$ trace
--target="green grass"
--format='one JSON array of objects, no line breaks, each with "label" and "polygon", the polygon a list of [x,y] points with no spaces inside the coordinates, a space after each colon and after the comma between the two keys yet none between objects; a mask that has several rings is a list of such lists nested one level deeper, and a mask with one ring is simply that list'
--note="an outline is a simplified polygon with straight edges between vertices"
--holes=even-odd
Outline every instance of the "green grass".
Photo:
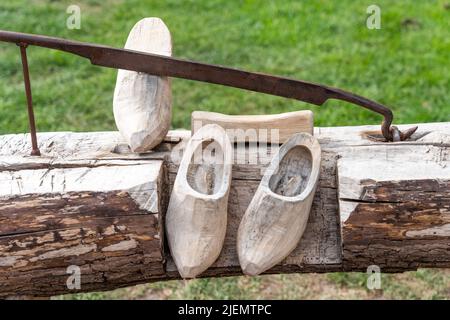
[{"label": "green grass", "polygon": [[55,297],[59,299],[87,299],[91,300],[102,299],[235,299],[239,300],[254,299],[450,299],[450,270],[428,270],[422,269],[416,272],[408,272],[401,274],[381,274],[381,290],[367,290],[367,275],[362,273],[304,274],[280,275],[274,275],[255,277],[233,277],[213,279],[203,279],[184,281],[172,281],[141,285],[123,289],[100,293],[77,294]]},{"label": "green grass", "polygon": [[[382,9],[382,30],[366,29],[366,8],[374,1],[231,1],[221,0],[193,1],[106,0],[52,1],[36,0],[32,1],[8,0],[0,3],[0,29],[45,34],[121,47],[134,23],[144,17],[157,16],[163,18],[172,32],[175,56],[189,59],[293,77],[340,87],[368,97],[392,107],[396,123],[449,121],[450,55],[450,1],[375,1]],[[116,74],[115,70],[91,66],[87,60],[64,53],[32,47],[28,49],[37,124],[39,131],[71,130],[76,131],[115,130],[112,112],[112,98]],[[221,298],[272,297],[277,298],[344,297],[372,297],[364,288],[362,275],[348,274],[310,275],[272,276],[253,279],[237,278],[156,284],[104,293],[70,296],[89,299],[130,297],[197,298]],[[173,79],[173,128],[188,127],[191,111],[207,110],[233,114],[276,113],[308,108],[315,112],[315,124],[321,126],[375,124],[381,121],[380,117],[362,109],[345,103],[330,101],[321,107],[281,98],[212,85]],[[19,52],[16,46],[0,42],[0,134],[27,131],[27,119]],[[385,276],[384,296],[398,298],[449,298],[447,273],[420,271],[406,275]],[[66,29],[67,6],[74,3],[80,5],[82,12],[82,30]],[[318,283],[329,296],[314,287]],[[410,281],[422,289],[411,289]]]},{"label": "green grass", "polygon": [[[27,1],[11,0],[0,3],[0,29],[40,33],[121,47],[134,23],[145,16],[159,16],[165,20],[173,34],[174,54],[179,57],[299,78],[345,88],[393,107],[396,123],[446,121],[450,112],[448,92],[450,76],[448,71],[450,46],[449,28],[450,14],[444,1],[376,1],[382,11],[382,30],[370,30],[365,27],[366,8],[372,1],[217,1],[149,1],[135,0],[77,1],[82,11],[82,30],[70,30],[66,28],[66,7],[74,1]],[[87,60],[69,54],[33,47],[28,50],[38,129],[42,131],[59,130],[115,130],[111,109],[116,70],[91,66]],[[321,107],[286,99],[207,84],[175,79],[173,83],[174,101],[173,127],[188,127],[190,114],[194,110],[210,110],[233,114],[275,113],[310,108],[315,112],[316,126],[368,124],[380,123],[380,117],[362,109],[345,103],[330,101]],[[0,51],[0,133],[27,131],[27,126],[20,59],[17,47],[1,43]]]}]

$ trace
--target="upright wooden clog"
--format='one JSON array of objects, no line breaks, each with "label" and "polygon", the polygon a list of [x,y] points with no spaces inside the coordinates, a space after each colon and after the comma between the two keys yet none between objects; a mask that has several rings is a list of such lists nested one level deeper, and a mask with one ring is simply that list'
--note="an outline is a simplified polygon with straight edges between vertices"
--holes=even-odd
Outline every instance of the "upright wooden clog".
[{"label": "upright wooden clog", "polygon": [[[119,70],[117,78],[113,101],[114,118],[119,131],[128,143],[133,152],[144,152],[150,150],[162,141],[170,128],[172,103],[170,78],[162,77],[126,70]],[[162,55],[171,56],[172,52],[171,34],[161,18],[146,18],[137,22],[129,34],[125,47],[127,49]]]}]

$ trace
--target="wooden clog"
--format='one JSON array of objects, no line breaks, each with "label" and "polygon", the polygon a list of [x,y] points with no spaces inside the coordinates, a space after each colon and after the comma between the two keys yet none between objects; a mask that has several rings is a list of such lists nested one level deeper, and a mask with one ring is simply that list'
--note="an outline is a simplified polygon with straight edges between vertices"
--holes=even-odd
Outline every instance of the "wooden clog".
[{"label": "wooden clog", "polygon": [[237,247],[240,265],[244,273],[250,275],[257,275],[273,267],[289,255],[296,247],[305,230],[316,188],[319,176],[321,156],[321,151],[318,141],[308,133],[299,133],[292,136],[287,142],[282,145],[268,167],[252,200],[243,217],[238,230],[237,241]]},{"label": "wooden clog", "polygon": [[228,196],[230,188],[233,151],[230,141],[224,129],[217,125],[212,124],[203,127],[194,134],[186,146],[173,187],[166,216],[166,224],[167,238],[172,256],[180,274],[184,278],[194,278],[211,266],[218,257],[221,251],[226,233]]},{"label": "wooden clog", "polygon": [[[150,150],[162,141],[170,128],[172,100],[170,78],[162,77],[126,70],[119,70],[114,94],[113,105],[114,117],[118,129],[129,145],[133,152],[144,152]],[[169,30],[160,18],[145,18],[136,23],[129,35],[125,47],[126,49],[162,55],[171,56],[172,50],[171,36]]]}]

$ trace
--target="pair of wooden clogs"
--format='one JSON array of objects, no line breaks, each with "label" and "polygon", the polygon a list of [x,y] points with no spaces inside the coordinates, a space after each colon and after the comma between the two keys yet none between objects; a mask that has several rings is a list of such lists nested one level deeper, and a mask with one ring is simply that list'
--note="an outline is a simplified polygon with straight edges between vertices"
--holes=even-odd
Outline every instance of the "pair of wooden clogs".
[{"label": "pair of wooden clogs", "polygon": [[[216,124],[210,124],[203,127],[192,136],[185,149],[174,184],[166,216],[166,227],[168,242],[172,256],[182,278],[194,278],[213,264],[220,254],[225,238],[227,222],[227,211],[228,197],[231,184],[233,149],[230,141],[224,129]],[[269,269],[283,260],[297,246],[306,226],[319,175],[321,153],[319,144],[315,138],[307,133],[297,133],[282,145],[266,170],[258,188],[241,221],[237,237],[237,248],[240,264],[244,273],[250,275],[257,275]]]}]

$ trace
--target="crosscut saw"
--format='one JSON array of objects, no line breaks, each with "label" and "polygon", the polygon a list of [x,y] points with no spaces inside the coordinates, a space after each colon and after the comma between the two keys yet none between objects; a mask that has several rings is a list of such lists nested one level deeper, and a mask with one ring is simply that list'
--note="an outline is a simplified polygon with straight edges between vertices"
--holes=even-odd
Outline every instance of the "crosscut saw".
[{"label": "crosscut saw", "polygon": [[413,127],[402,132],[396,127],[391,125],[393,120],[393,114],[390,109],[379,103],[353,93],[336,88],[311,82],[266,74],[246,71],[223,66],[203,63],[136,51],[111,47],[97,44],[87,43],[47,36],[5,31],[0,31],[0,41],[15,43],[20,47],[21,51],[30,120],[30,127],[32,135],[33,149],[33,154],[40,154],[37,146],[33,111],[26,53],[26,46],[33,45],[68,52],[89,59],[93,65],[146,73],[152,75],[173,77],[222,85],[299,100],[320,106],[330,99],[342,100],[365,108],[384,116],[381,127],[381,133],[386,141],[402,141],[407,139],[416,131],[417,127]]}]

